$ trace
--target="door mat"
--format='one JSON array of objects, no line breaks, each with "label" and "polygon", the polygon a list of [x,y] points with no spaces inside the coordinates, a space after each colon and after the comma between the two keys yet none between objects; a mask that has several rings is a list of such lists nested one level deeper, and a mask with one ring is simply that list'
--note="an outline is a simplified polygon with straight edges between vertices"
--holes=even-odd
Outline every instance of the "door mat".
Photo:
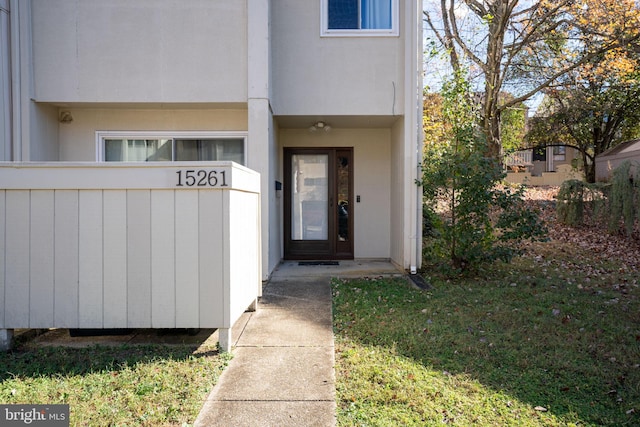
[{"label": "door mat", "polygon": [[334,266],[339,265],[339,261],[301,261],[297,264],[300,266],[314,266],[318,265],[323,266]]}]

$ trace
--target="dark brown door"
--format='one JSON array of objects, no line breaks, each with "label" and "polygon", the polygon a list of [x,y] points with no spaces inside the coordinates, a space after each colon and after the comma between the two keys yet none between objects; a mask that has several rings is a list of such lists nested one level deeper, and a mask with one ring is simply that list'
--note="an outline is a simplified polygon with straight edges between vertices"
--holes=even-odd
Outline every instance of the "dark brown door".
[{"label": "dark brown door", "polygon": [[353,152],[351,148],[292,148],[284,150],[284,159],[285,259],[353,259],[353,217],[352,213],[353,183]]}]

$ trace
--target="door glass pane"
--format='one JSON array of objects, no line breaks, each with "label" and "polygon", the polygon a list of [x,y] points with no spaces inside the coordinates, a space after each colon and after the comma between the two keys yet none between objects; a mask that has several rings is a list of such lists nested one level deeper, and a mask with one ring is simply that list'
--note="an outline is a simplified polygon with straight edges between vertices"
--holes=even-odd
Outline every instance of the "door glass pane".
[{"label": "door glass pane", "polygon": [[336,169],[337,173],[337,198],[338,202],[337,206],[338,228],[338,241],[349,241],[349,215],[350,211],[349,200],[349,157],[340,155],[338,153]]},{"label": "door glass pane", "polygon": [[292,158],[291,195],[292,212],[291,231],[292,240],[328,240],[328,155],[304,154],[293,154]]}]

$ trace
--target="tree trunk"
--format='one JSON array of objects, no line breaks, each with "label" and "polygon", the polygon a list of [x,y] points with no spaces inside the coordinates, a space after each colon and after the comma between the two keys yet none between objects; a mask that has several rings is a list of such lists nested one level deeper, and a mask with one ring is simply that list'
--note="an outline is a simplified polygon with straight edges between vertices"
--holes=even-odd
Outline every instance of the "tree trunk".
[{"label": "tree trunk", "polygon": [[595,183],[596,174],[595,173],[595,158],[590,162],[586,152],[582,151],[582,157],[585,176],[586,182],[591,183]]},{"label": "tree trunk", "polygon": [[486,108],[484,117],[482,119],[482,126],[486,139],[486,156],[499,162],[501,154],[501,145],[500,122],[500,113],[493,103],[488,103]]},{"label": "tree trunk", "polygon": [[501,63],[503,59],[505,30],[505,26],[508,21],[507,12],[509,0],[499,0],[490,3],[489,10],[491,18],[489,18],[487,52],[485,74],[485,90],[482,109],[483,129],[486,139],[486,156],[499,161],[501,152],[500,117],[499,102],[500,96],[502,72]]}]

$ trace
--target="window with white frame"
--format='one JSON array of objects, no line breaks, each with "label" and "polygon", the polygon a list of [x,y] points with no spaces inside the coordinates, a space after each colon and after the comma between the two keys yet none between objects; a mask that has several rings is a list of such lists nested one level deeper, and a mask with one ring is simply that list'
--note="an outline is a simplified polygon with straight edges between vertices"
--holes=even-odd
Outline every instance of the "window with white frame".
[{"label": "window with white frame", "polygon": [[379,35],[385,36],[398,35],[398,0],[321,0],[322,10],[322,35],[328,36],[333,35],[343,36],[348,35],[362,36]]},{"label": "window with white frame", "polygon": [[218,132],[206,133],[199,132],[181,133],[149,133],[127,132],[97,132],[98,160],[106,162],[145,162],[168,161],[232,161],[245,165],[245,147],[246,135],[235,133],[222,133]]},{"label": "window with white frame", "polygon": [[559,161],[565,161],[566,157],[566,146],[554,146],[553,149],[553,159]]}]

